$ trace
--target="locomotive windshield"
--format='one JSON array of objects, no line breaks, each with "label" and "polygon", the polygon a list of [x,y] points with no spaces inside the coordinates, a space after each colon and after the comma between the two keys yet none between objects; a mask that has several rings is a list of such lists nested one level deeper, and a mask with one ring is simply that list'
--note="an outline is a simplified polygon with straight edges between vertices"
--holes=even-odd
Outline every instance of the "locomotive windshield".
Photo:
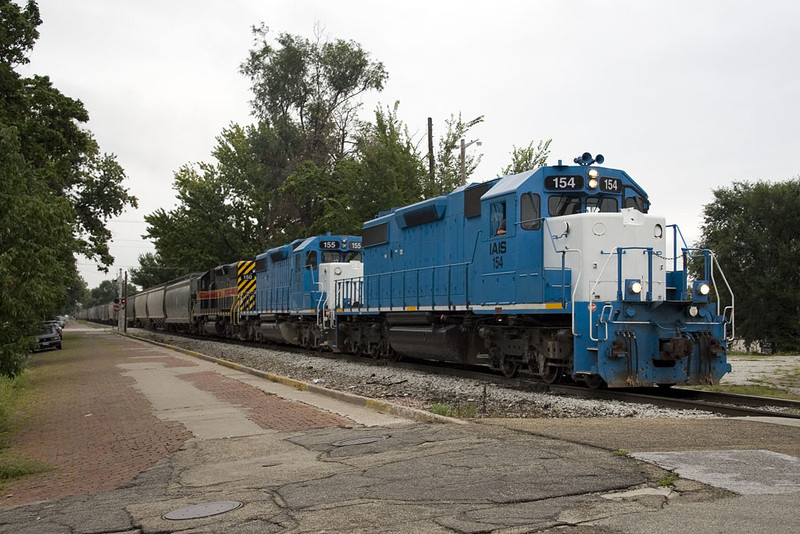
[{"label": "locomotive windshield", "polygon": [[633,208],[643,213],[647,213],[647,208],[646,210],[644,198],[640,196],[631,196],[626,198],[624,204],[626,208]]},{"label": "locomotive windshield", "polygon": [[597,197],[588,197],[586,200],[586,213],[607,212],[615,213],[619,211],[618,200],[614,197],[606,197],[601,196]]},{"label": "locomotive windshield", "polygon": [[340,255],[338,251],[322,251],[321,255],[322,259],[321,263],[330,263],[339,261]]},{"label": "locomotive windshield", "polygon": [[570,215],[580,213],[582,208],[581,203],[581,198],[576,196],[558,195],[551,195],[548,199],[548,213],[552,216]]},{"label": "locomotive windshield", "polygon": [[614,196],[597,196],[587,197],[584,204],[583,200],[580,196],[557,195],[551,195],[548,199],[548,212],[550,216],[554,216],[569,215],[583,213],[595,213],[600,212],[613,213],[619,211],[619,200]]},{"label": "locomotive windshield", "polygon": [[343,257],[342,262],[358,261],[362,261],[361,254],[361,252],[353,251],[348,251],[343,254]]}]

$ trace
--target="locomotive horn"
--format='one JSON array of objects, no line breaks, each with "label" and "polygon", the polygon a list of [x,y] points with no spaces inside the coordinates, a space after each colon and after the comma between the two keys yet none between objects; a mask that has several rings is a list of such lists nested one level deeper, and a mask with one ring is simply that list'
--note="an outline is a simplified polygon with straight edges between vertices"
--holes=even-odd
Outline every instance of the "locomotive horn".
[{"label": "locomotive horn", "polygon": [[602,154],[598,154],[595,159],[595,161],[598,165],[602,165],[604,161],[604,157]]},{"label": "locomotive horn", "polygon": [[584,166],[592,164],[594,160],[589,152],[584,152],[581,157],[573,159],[574,163]]}]

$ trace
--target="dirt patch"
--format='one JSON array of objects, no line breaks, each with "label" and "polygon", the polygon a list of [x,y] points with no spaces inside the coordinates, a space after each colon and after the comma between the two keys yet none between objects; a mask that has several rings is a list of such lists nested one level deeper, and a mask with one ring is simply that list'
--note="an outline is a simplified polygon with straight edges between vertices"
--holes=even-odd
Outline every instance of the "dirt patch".
[{"label": "dirt patch", "polygon": [[796,394],[800,394],[800,355],[776,356],[746,355],[728,355],[728,361],[732,366],[732,371],[721,380],[721,384],[751,384],[772,385],[786,389]]}]

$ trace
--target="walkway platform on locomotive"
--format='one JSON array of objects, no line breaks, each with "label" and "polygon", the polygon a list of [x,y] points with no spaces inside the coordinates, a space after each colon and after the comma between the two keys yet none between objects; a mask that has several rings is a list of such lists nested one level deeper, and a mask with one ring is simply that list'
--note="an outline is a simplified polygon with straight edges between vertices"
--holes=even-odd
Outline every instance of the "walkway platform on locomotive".
[{"label": "walkway platform on locomotive", "polygon": [[[47,462],[53,469],[5,484],[0,512],[0,532],[283,532],[420,532],[529,531],[651,533],[716,529],[730,533],[797,532],[800,497],[800,433],[799,427],[736,419],[673,420],[669,419],[481,420],[474,422],[424,422],[409,410],[401,417],[370,409],[365,399],[301,389],[118,334],[109,329],[72,323],[65,328],[64,350],[35,354],[30,369],[31,401],[6,454]],[[668,488],[657,486],[673,468],[683,474]],[[765,469],[742,469],[743,462]],[[724,486],[735,478],[736,487]]]}]

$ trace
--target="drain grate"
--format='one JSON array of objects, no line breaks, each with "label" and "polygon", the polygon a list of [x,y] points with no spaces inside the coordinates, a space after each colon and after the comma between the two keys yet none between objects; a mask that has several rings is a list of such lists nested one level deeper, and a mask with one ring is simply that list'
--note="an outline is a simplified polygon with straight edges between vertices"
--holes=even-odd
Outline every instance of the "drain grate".
[{"label": "drain grate", "polygon": [[344,440],[339,441],[332,443],[332,446],[339,447],[368,444],[388,439],[391,436],[387,435],[380,436],[376,436],[360,438]]},{"label": "drain grate", "polygon": [[244,503],[237,501],[220,501],[216,502],[204,503],[189,506],[174,510],[163,515],[162,518],[170,520],[181,520],[194,519],[208,517],[228,512],[242,507]]}]

